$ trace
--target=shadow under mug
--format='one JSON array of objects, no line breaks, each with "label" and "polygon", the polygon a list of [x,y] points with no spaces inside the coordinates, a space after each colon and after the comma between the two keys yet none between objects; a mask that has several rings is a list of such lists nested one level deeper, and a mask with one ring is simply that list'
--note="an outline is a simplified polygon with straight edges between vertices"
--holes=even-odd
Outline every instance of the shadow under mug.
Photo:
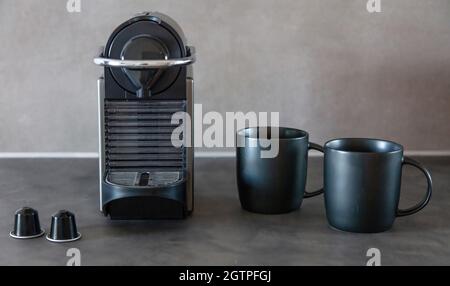
[{"label": "shadow under mug", "polygon": [[[323,148],[319,145],[309,142],[309,136],[307,132],[298,129],[278,127],[257,127],[243,129],[237,132],[237,180],[240,200],[242,208],[251,212],[266,214],[276,214],[287,213],[300,208],[303,199],[323,194],[323,189],[311,193],[305,191],[307,172],[308,151],[312,149],[323,152]],[[267,158],[261,153],[273,148],[261,143],[265,140],[276,140],[278,144],[278,154],[272,158]]]},{"label": "shadow under mug", "polygon": [[[327,219],[331,227],[344,231],[364,233],[373,233],[386,231],[391,228],[396,217],[414,214],[424,208],[430,200],[432,192],[432,180],[429,171],[418,162],[403,155],[403,145],[388,141],[375,139],[353,138],[331,140],[325,144],[324,173],[324,193]],[[398,209],[400,194],[402,169],[403,165],[411,165],[420,169],[425,176],[428,184],[426,195],[422,201],[416,205],[405,210]]]}]

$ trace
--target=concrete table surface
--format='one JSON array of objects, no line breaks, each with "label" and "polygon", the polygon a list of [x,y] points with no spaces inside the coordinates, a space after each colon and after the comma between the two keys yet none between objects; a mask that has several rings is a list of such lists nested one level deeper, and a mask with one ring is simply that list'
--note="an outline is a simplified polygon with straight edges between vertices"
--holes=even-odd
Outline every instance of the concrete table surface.
[{"label": "concrete table surface", "polygon": [[[97,159],[0,159],[0,265],[65,265],[68,259],[65,251],[74,247],[81,250],[81,265],[365,265],[368,259],[365,252],[372,247],[380,249],[382,265],[450,265],[450,158],[437,158],[417,158],[431,169],[434,181],[434,193],[431,203],[421,212],[412,216],[397,219],[391,231],[378,234],[353,234],[336,231],[329,228],[326,219],[322,196],[305,200],[301,209],[286,215],[259,215],[243,211],[240,207],[236,184],[234,159],[197,159],[195,174],[195,210],[193,216],[183,221],[112,221],[102,216],[99,210],[97,167]],[[66,244],[53,244],[42,238],[30,240],[16,240],[8,237],[13,225],[13,211],[23,206],[31,206],[39,211],[42,226],[48,231],[51,214],[61,209],[67,209],[75,212],[79,229],[84,237],[79,241]],[[408,168],[404,171],[401,207],[409,206],[421,199],[426,187],[425,179],[418,170]],[[310,160],[308,189],[320,187],[322,175],[321,158]]]}]

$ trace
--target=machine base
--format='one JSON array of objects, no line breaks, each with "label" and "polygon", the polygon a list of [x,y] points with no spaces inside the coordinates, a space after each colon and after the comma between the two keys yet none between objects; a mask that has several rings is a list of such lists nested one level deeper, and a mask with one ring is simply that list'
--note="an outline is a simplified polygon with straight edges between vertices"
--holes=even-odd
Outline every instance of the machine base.
[{"label": "machine base", "polygon": [[114,220],[138,220],[161,219],[184,219],[189,215],[186,204],[186,179],[180,179],[174,184],[163,186],[149,184],[145,186],[136,186],[118,185],[107,181],[103,181],[102,186],[102,210],[104,214]]}]

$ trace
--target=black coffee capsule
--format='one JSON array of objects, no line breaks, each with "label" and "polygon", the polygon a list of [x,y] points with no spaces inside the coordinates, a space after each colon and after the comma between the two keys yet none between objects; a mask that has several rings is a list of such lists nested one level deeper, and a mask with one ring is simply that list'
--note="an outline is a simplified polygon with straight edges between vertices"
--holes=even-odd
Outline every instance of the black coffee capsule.
[{"label": "black coffee capsule", "polygon": [[47,236],[47,240],[59,243],[75,241],[81,238],[81,234],[77,230],[76,222],[74,214],[66,210],[62,210],[52,215],[51,222],[51,227],[50,232]]},{"label": "black coffee capsule", "polygon": [[46,232],[41,229],[39,219],[38,212],[32,208],[28,207],[23,207],[15,212],[15,216],[14,227],[13,231],[10,232],[10,236],[17,239],[27,239],[36,238],[41,236]]}]

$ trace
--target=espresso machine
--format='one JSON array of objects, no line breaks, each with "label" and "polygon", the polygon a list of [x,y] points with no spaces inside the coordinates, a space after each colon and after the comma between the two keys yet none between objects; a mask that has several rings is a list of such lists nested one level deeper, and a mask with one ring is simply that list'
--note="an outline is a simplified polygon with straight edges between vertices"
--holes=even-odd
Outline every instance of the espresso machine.
[{"label": "espresso machine", "polygon": [[[100,210],[112,219],[128,220],[157,219],[181,219],[187,217],[193,210],[193,134],[185,134],[187,130],[193,131],[193,74],[192,65],[195,61],[195,51],[193,47],[188,46],[182,30],[174,20],[161,13],[146,12],[138,15],[120,25],[111,35],[99,56],[94,59],[94,63],[104,67],[103,75],[98,80],[99,162],[100,186]],[[191,120],[173,120],[173,114],[186,114]],[[180,138],[181,144],[173,144],[173,136]]]}]

